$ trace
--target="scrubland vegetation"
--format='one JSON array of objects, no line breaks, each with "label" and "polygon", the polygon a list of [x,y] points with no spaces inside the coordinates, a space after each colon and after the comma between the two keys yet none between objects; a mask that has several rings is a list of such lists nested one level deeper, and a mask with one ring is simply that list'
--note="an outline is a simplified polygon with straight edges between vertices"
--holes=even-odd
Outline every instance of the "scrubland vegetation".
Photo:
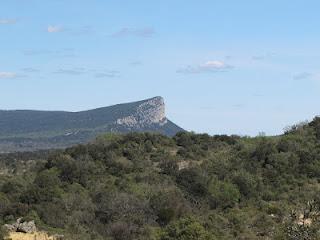
[{"label": "scrubland vegetation", "polygon": [[115,240],[142,239],[149,240],[181,240],[274,239],[283,240],[320,239],[319,225],[320,191],[320,118],[315,118],[312,122],[291,127],[282,136],[266,137],[213,136],[183,132],[179,133],[172,138],[150,133],[135,133],[124,135],[114,135],[110,134],[99,137],[95,142],[49,153],[33,153],[26,157],[26,153],[3,155],[1,159],[2,168],[8,170],[2,172],[0,179],[0,224],[11,223],[19,217],[29,220],[34,220],[41,229],[50,232],[64,234],[66,239],[89,240],[109,239]]}]

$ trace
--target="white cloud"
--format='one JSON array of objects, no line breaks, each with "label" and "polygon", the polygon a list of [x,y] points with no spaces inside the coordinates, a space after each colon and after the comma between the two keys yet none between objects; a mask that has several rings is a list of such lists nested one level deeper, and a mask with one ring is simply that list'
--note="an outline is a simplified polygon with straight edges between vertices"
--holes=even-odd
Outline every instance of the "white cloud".
[{"label": "white cloud", "polygon": [[207,61],[206,63],[195,66],[190,66],[190,65],[180,69],[176,72],[180,73],[184,73],[186,74],[195,73],[214,72],[223,72],[229,70],[233,68],[234,67],[222,61],[213,60],[215,61]]},{"label": "white cloud", "polygon": [[64,28],[60,26],[56,26],[50,25],[49,27],[48,25],[47,32],[50,33],[56,33],[64,31]]},{"label": "white cloud", "polygon": [[0,25],[4,25],[15,24],[17,23],[17,19],[0,19]]},{"label": "white cloud", "polygon": [[206,64],[200,65],[201,70],[202,69],[207,70],[218,70],[230,68],[231,66],[226,64],[225,62],[219,61],[209,61],[205,63]]},{"label": "white cloud", "polygon": [[0,72],[0,79],[10,79],[18,77],[17,76],[17,74],[12,72]]}]

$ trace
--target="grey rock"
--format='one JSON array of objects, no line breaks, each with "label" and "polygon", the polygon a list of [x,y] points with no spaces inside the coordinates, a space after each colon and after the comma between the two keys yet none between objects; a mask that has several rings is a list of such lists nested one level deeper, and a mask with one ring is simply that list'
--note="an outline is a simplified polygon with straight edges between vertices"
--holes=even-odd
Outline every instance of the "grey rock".
[{"label": "grey rock", "polygon": [[37,231],[37,229],[34,221],[26,222],[22,222],[22,218],[18,218],[20,219],[17,219],[16,223],[12,224],[5,224],[4,227],[10,232],[15,232],[32,233]]},{"label": "grey rock", "polygon": [[165,113],[165,106],[164,99],[161,97],[157,97],[141,102],[141,104],[137,107],[136,107],[135,111],[129,115],[122,118],[117,119],[116,123],[120,125],[123,125],[129,127],[140,127],[142,128],[146,126],[154,124],[158,124],[163,125],[167,123],[167,121]]},{"label": "grey rock", "polygon": [[19,224],[17,228],[18,233],[19,232],[28,233],[32,233],[37,231],[37,229],[34,221],[29,221],[31,222],[24,222]]},{"label": "grey rock", "polygon": [[5,224],[4,227],[8,232],[16,232],[17,229],[15,225],[13,224],[14,225],[9,224]]},{"label": "grey rock", "polygon": [[54,240],[63,240],[64,239],[64,235],[56,234],[52,236]]}]

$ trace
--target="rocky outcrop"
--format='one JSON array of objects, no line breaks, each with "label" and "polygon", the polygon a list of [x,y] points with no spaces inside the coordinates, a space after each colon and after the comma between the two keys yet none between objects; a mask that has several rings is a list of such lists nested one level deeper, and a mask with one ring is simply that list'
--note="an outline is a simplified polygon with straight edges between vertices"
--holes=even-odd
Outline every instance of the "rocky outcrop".
[{"label": "rocky outcrop", "polygon": [[50,236],[49,237],[48,233],[42,231],[38,231],[38,230],[34,221],[23,221],[20,217],[16,222],[12,224],[8,224],[4,225],[4,226],[8,233],[8,236],[4,239],[9,240],[35,240],[33,239],[40,240],[62,240],[64,239],[64,235],[54,234],[56,235]]},{"label": "rocky outcrop", "polygon": [[56,234],[51,237],[55,240],[64,240],[64,235],[58,234]]},{"label": "rocky outcrop", "polygon": [[37,231],[37,229],[34,221],[27,222],[23,222],[21,217],[15,222],[17,223],[11,224],[7,224],[3,226],[10,232],[16,232],[29,233],[33,233]]},{"label": "rocky outcrop", "polygon": [[157,97],[150,99],[143,102],[137,107],[133,113],[128,116],[122,117],[124,118],[117,119],[116,123],[127,127],[132,127],[141,128],[155,124],[158,124],[163,125],[167,123],[167,120],[165,112],[165,106],[164,99],[161,97]]}]

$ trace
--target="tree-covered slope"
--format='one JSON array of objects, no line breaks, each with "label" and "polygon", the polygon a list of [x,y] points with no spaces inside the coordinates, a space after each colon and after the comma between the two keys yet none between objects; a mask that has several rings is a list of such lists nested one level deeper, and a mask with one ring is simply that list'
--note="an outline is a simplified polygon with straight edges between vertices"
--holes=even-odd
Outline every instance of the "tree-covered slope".
[{"label": "tree-covered slope", "polygon": [[[165,240],[254,239],[276,239],[281,240],[320,239],[320,183],[320,119],[316,118],[310,123],[292,127],[281,136],[252,138],[233,136],[213,136],[183,132],[177,134],[173,138],[151,133],[132,133],[125,135],[110,134],[99,137],[95,142],[49,153],[21,153],[2,155],[0,159],[3,167],[9,169],[0,175],[0,220],[2,224],[14,222],[18,217],[23,217],[27,220],[34,220],[41,229],[65,235],[66,239],[89,240],[110,239],[118,240],[137,239]],[[16,164],[9,164],[13,158]]]}]

